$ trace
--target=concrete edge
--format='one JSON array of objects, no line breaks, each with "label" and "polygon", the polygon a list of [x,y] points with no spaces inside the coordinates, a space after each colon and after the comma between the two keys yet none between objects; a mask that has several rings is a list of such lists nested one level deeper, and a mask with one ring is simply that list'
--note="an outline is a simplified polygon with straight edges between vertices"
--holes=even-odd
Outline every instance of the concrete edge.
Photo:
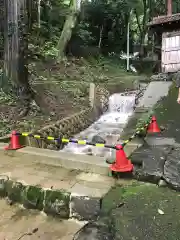
[{"label": "concrete edge", "polygon": [[167,96],[172,85],[172,81],[153,81],[148,84],[148,85],[145,92],[144,93],[142,98],[138,104],[136,108],[138,109],[135,111],[142,111],[142,109],[147,110],[145,109],[152,108],[157,104],[157,102],[161,100],[161,98]]},{"label": "concrete edge", "polygon": [[[161,97],[157,99],[156,103],[153,104],[153,106],[149,107],[144,106],[144,104],[142,108],[142,106],[141,101],[144,101],[144,99],[140,99],[140,101],[138,105],[135,110],[135,113],[142,113],[142,117],[140,121],[139,119],[136,124],[136,128],[143,127],[145,123],[149,120],[149,118],[152,113],[152,112],[156,107],[163,96],[159,96]],[[143,146],[144,142],[139,139],[139,141],[135,140],[135,143],[133,144],[137,145],[133,147],[135,148],[131,147],[133,146],[129,147],[132,150],[129,150],[129,154],[126,155],[129,157],[131,157],[132,153],[136,150],[142,146]],[[172,85],[172,82],[168,82],[168,86],[164,94],[164,96],[168,96],[170,90]],[[149,83],[143,95],[149,91],[148,86],[149,88],[150,83]],[[143,133],[144,137],[145,139],[146,137],[146,132]],[[132,163],[135,164],[137,163],[135,161],[134,163],[132,158]],[[131,143],[132,146],[134,141],[134,139]],[[127,147],[128,149],[128,145],[130,145],[128,142]],[[139,161],[137,164],[140,164]],[[154,94],[156,94],[155,92]]]},{"label": "concrete edge", "polygon": [[4,143],[9,141],[11,136],[11,134],[7,134],[9,135],[6,135],[2,137],[0,137],[0,143]]},{"label": "concrete edge", "polygon": [[38,185],[37,186],[33,185],[27,185],[22,182],[11,179],[5,175],[0,175],[1,188],[0,189],[0,198],[6,198],[8,204],[12,205],[16,203],[21,204],[24,208],[31,209],[35,209],[43,212],[47,215],[49,215],[63,219],[74,218],[80,220],[87,221],[95,219],[99,213],[101,209],[101,204],[103,197],[104,199],[105,193],[101,196],[97,197],[87,196],[86,195],[82,196],[76,195],[63,189],[46,189]]},{"label": "concrete edge", "polygon": [[[7,145],[6,143],[0,143],[0,155],[2,158],[5,154],[5,156],[14,157],[19,157],[25,161],[27,162],[27,161],[31,163],[41,163],[54,166],[61,167],[68,169],[72,169],[81,170],[85,172],[95,173],[97,174],[104,175],[108,175],[109,173],[109,165],[103,157],[92,156],[62,152],[54,151],[55,150],[44,149],[32,147],[25,147],[18,150],[4,150],[4,147],[8,146]],[[136,139],[126,145],[124,149],[127,156],[128,158],[132,153],[132,152],[138,148],[143,144],[141,140]]]},{"label": "concrete edge", "polygon": [[[147,99],[147,107],[146,104],[142,106],[142,102],[146,102],[146,101],[143,100],[145,99],[141,99],[135,111],[137,113],[142,113],[142,116],[143,122],[146,122],[152,112],[156,107],[159,103],[160,100],[164,97],[168,96],[170,90],[173,83],[171,82],[166,82],[153,81],[148,84],[148,85],[145,92],[144,91],[144,96],[147,95],[148,95]],[[157,82],[159,85],[159,83],[163,83],[167,85],[165,90],[164,93],[164,94],[159,95],[155,102],[149,107],[149,101],[148,99],[149,97],[153,99],[156,95],[157,92],[155,91],[153,92],[152,90],[151,93],[152,93],[150,97],[149,94],[146,93],[149,93],[149,87],[151,90],[151,85],[149,84],[155,84]],[[138,121],[136,125],[137,127],[139,124],[141,125],[140,121]],[[157,87],[155,86],[154,86],[155,88]],[[153,95],[154,93],[154,97]]]},{"label": "concrete edge", "polygon": [[91,156],[85,155],[80,155],[63,152],[59,153],[61,152],[46,149],[42,149],[33,147],[25,147],[21,149],[17,150],[4,150],[4,147],[8,145],[4,143],[0,143],[0,155],[2,158],[4,154],[5,155],[11,157],[19,157],[25,161],[40,163],[43,163],[49,165],[53,165],[58,167],[62,167],[68,169],[74,169],[81,170],[87,172],[95,173],[103,175],[107,175],[109,171],[109,166],[106,162],[104,158],[100,157]]}]

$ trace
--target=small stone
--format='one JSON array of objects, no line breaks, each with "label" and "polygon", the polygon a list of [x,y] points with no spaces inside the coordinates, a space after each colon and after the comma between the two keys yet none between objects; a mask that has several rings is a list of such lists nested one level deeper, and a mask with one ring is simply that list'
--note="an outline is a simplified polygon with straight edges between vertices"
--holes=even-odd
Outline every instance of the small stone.
[{"label": "small stone", "polygon": [[93,135],[92,142],[92,143],[96,144],[94,143],[100,143],[105,144],[106,142],[103,138],[97,135],[95,135],[94,137]]},{"label": "small stone", "polygon": [[160,209],[158,209],[158,213],[161,215],[164,215],[164,212]]},{"label": "small stone", "polygon": [[159,188],[160,187],[164,187],[168,185],[167,184],[165,180],[161,179],[160,179],[158,183]]},{"label": "small stone", "polygon": [[92,153],[92,149],[89,147],[87,150],[87,155],[94,155]]},{"label": "small stone", "polygon": [[160,130],[162,131],[166,130],[165,126],[160,126]]},{"label": "small stone", "polygon": [[111,164],[113,164],[115,161],[115,159],[109,158],[107,156],[106,161],[106,163]]}]

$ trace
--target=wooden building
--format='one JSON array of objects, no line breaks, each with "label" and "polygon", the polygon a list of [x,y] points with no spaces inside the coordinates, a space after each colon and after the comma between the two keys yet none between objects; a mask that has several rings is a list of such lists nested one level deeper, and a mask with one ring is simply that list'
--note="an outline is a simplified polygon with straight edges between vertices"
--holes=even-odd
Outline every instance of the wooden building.
[{"label": "wooden building", "polygon": [[155,49],[157,53],[159,48],[159,52],[158,57],[160,61],[159,62],[159,71],[165,73],[172,73],[176,72],[180,70],[180,13],[174,14],[172,14],[172,0],[168,0],[168,11],[166,16],[162,16],[156,17],[150,22],[148,24],[150,30],[153,31],[154,38],[154,42],[156,42]]}]

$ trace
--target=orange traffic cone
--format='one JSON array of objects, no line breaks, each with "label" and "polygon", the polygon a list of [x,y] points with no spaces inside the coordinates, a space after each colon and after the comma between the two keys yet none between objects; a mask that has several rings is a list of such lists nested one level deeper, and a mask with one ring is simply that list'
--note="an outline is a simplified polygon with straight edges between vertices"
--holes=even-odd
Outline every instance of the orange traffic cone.
[{"label": "orange traffic cone", "polygon": [[8,150],[16,150],[21,148],[24,147],[20,145],[19,140],[19,136],[18,136],[16,131],[13,131],[11,135],[10,144],[3,149]]},{"label": "orange traffic cone", "polygon": [[110,166],[110,169],[115,172],[131,172],[133,169],[133,164],[129,161],[131,160],[128,160],[124,151],[122,145],[117,145],[116,148],[117,148],[116,153],[116,159],[115,163]]},{"label": "orange traffic cone", "polygon": [[154,116],[152,116],[152,118],[147,130],[148,133],[160,133],[161,131],[157,123],[156,117]]}]

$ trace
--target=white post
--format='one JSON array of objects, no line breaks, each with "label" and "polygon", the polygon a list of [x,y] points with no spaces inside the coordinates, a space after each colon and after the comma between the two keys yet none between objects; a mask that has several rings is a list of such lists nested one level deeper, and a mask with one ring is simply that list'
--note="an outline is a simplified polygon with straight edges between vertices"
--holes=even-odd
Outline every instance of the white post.
[{"label": "white post", "polygon": [[95,104],[95,93],[96,95],[95,90],[95,84],[94,83],[90,83],[89,94],[89,102],[91,107],[93,108]]},{"label": "white post", "polygon": [[129,62],[130,58],[129,57],[130,53],[129,55],[129,42],[130,28],[130,19],[132,12],[132,11],[131,9],[130,15],[128,20],[127,31],[127,70],[128,72],[130,68],[129,65],[130,65]]},{"label": "white post", "polygon": [[40,29],[41,25],[41,0],[38,0],[38,26]]},{"label": "white post", "polygon": [[129,32],[130,28],[129,30],[130,26],[129,20],[128,19],[127,32],[127,71],[129,71]]}]

